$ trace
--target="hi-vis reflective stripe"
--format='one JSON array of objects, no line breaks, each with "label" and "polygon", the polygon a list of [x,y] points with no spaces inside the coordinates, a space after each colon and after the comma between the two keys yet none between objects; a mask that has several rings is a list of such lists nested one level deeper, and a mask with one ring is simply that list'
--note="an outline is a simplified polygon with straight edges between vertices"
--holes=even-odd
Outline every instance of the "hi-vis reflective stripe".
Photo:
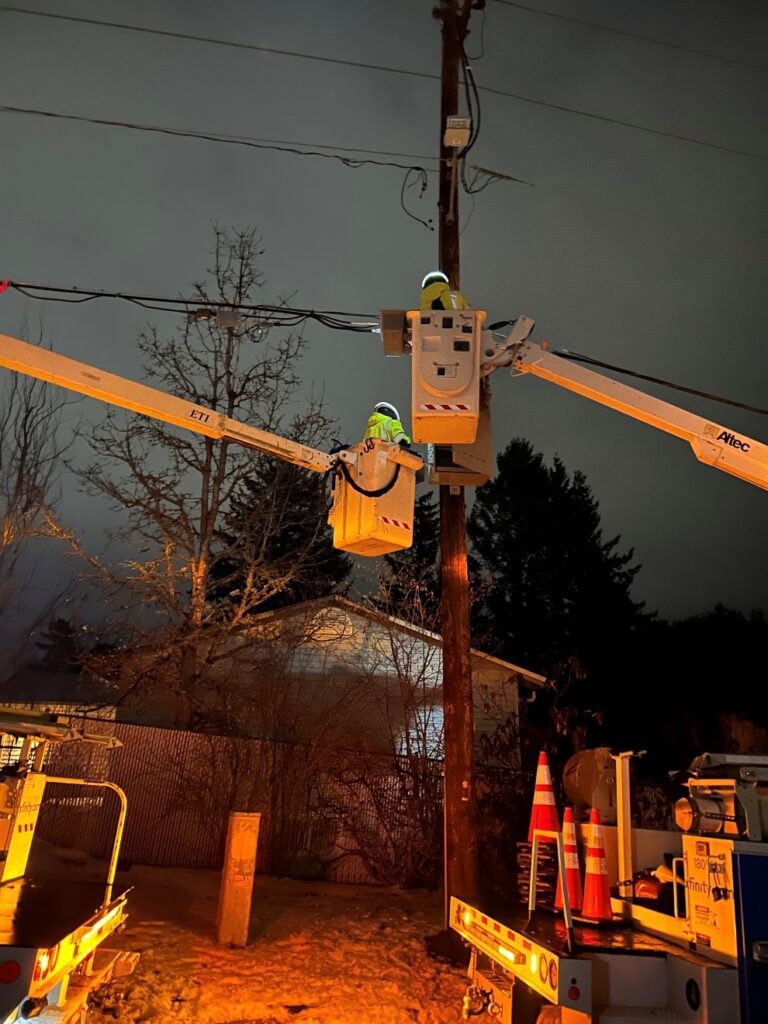
[{"label": "hi-vis reflective stripe", "polygon": [[469,405],[456,403],[454,404],[442,404],[425,403],[420,406],[421,411],[441,412],[454,411],[472,411]]},{"label": "hi-vis reflective stripe", "polygon": [[397,528],[409,530],[411,529],[411,525],[409,523],[382,516],[378,516],[379,521],[388,526],[393,526]]},{"label": "hi-vis reflective stripe", "polygon": [[541,785],[536,785],[535,788],[534,804],[539,804],[554,805],[555,803],[554,793],[552,791],[551,786]]},{"label": "hi-vis reflective stripe", "polygon": [[564,849],[564,859],[566,868],[571,869],[578,869],[579,866],[577,853],[573,850],[566,847]]},{"label": "hi-vis reflective stripe", "polygon": [[601,854],[596,856],[593,851],[588,851],[586,859],[586,874],[599,875],[607,875],[605,857]]}]

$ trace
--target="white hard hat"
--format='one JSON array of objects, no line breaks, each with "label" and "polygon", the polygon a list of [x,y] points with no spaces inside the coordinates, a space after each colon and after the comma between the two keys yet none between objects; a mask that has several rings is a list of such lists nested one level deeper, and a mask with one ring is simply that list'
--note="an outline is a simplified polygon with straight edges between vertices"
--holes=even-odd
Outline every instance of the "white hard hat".
[{"label": "white hard hat", "polygon": [[400,416],[398,411],[394,405],[390,402],[379,402],[374,407],[374,411],[377,412],[385,409],[394,414],[392,418],[400,422]]},{"label": "white hard hat", "polygon": [[431,271],[424,276],[421,287],[423,289],[429,284],[436,283],[437,281],[441,281],[445,283],[449,283],[449,278],[443,271],[437,270],[435,271]]}]

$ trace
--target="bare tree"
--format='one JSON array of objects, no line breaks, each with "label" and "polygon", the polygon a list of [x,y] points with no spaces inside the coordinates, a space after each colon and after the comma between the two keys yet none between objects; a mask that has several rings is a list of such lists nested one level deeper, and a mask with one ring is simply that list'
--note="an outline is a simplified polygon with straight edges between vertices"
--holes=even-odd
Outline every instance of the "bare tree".
[{"label": "bare tree", "polygon": [[[5,628],[21,608],[23,592],[34,569],[23,562],[31,538],[47,535],[46,519],[56,498],[56,486],[66,444],[59,437],[60,413],[67,400],[42,383],[14,373],[4,374],[0,390],[0,622]],[[36,613],[41,621],[49,614],[47,605]]]},{"label": "bare tree", "polygon": [[[89,437],[94,460],[80,473],[88,493],[107,497],[125,517],[126,525],[116,536],[134,547],[130,559],[118,565],[89,564],[120,593],[120,603],[141,609],[144,629],[129,642],[134,652],[132,686],[156,685],[159,677],[174,689],[178,709],[176,725],[187,725],[193,717],[197,692],[219,660],[230,658],[237,645],[254,643],[252,632],[244,628],[251,615],[288,588],[300,592],[302,579],[312,577],[312,556],[325,527],[325,494],[312,480],[314,501],[307,503],[307,474],[275,475],[264,471],[264,456],[234,444],[185,433],[149,418],[110,411]],[[248,314],[236,324],[220,325],[216,317],[189,315],[170,338],[151,327],[138,338],[147,380],[164,391],[310,445],[323,445],[332,426],[319,397],[301,398],[298,365],[305,342],[296,332],[274,334],[262,318]],[[195,300],[205,314],[213,303],[252,304],[263,279],[257,265],[263,249],[254,230],[231,232],[215,229],[211,283],[195,285]],[[266,482],[251,498],[243,528],[234,536],[228,514],[254,479]],[[286,549],[273,541],[287,529],[294,509],[301,509],[302,530],[294,530],[297,542]],[[147,609],[153,610],[152,628],[147,628]]]}]

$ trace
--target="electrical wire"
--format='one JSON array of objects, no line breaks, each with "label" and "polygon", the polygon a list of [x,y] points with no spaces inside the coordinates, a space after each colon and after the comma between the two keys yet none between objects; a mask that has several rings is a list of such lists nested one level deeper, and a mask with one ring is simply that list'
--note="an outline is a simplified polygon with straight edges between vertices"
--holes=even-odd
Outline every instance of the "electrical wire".
[{"label": "electrical wire", "polygon": [[[251,148],[284,152],[302,156],[314,156],[336,159],[353,170],[368,165],[396,168],[410,174],[427,175],[437,173],[437,168],[425,167],[420,164],[406,164],[390,161],[344,157],[339,154],[318,152],[322,148],[344,152],[377,153],[439,163],[439,157],[344,147],[318,146],[300,149],[296,147],[311,144],[293,143],[206,131],[186,130],[133,122],[94,118],[85,116],[39,109],[0,105],[0,112],[76,121],[95,125],[127,129],[137,131],[163,134],[198,140],[244,146]],[[523,179],[475,165],[469,165],[470,169],[492,178],[533,187],[542,187]]]},{"label": "electrical wire", "polygon": [[[72,121],[96,125],[121,128],[234,145],[244,146],[257,149],[291,153],[297,155],[311,156],[335,160],[351,168],[358,168],[367,165],[390,167],[407,171],[424,171],[421,166],[409,165],[393,161],[368,158],[355,158],[344,156],[337,152],[322,152],[320,147],[299,149],[302,143],[286,143],[206,131],[179,129],[143,123],[139,123],[115,119],[99,118],[47,110],[6,105],[0,105],[0,111],[9,113]],[[348,152],[377,152],[371,151],[349,149]],[[326,147],[330,150],[342,147]],[[438,159],[427,157],[427,160]]]},{"label": "electrical wire", "polygon": [[400,204],[403,211],[408,217],[418,222],[430,231],[434,231],[433,218],[424,219],[417,216],[408,209],[405,200],[405,193],[409,189],[419,184],[419,194],[418,198],[422,199],[427,188],[428,182],[426,171],[422,169],[418,171],[416,180],[410,180],[411,176],[415,169],[409,169],[405,174],[401,188],[400,199]]},{"label": "electrical wire", "polygon": [[485,55],[485,38],[486,16],[487,7],[486,9],[485,3],[480,10],[481,21],[480,26],[480,52],[477,54],[469,58],[476,61],[482,59]]},{"label": "electrical wire", "polygon": [[640,41],[673,50],[764,73],[768,70],[766,67],[711,52],[705,51],[653,37],[646,36],[626,30],[616,28],[566,14],[540,9],[515,0],[494,0],[500,5],[521,10],[544,17],[572,23],[608,33]]},{"label": "electrical wire", "polygon": [[[14,5],[0,4],[0,12],[23,15],[103,28],[108,28],[248,51],[265,53],[370,70],[381,71],[416,77],[439,77],[425,73],[341,58],[335,58],[299,51],[283,49],[216,37],[155,28],[126,23],[19,7]],[[651,37],[563,14],[544,10],[513,0],[495,0],[501,5],[520,9],[533,14],[573,23],[652,44],[752,70],[765,72],[767,68],[740,60]],[[484,55],[485,7],[481,29],[481,52],[475,60]],[[758,8],[746,8],[762,14]]]},{"label": "electrical wire", "polygon": [[[297,326],[310,320],[320,323],[331,329],[365,333],[371,333],[378,328],[378,321],[372,314],[333,310],[316,310],[267,304],[234,303],[221,300],[210,300],[201,295],[193,299],[169,298],[125,292],[94,290],[70,287],[25,283],[8,280],[0,283],[6,289],[12,289],[34,300],[79,303],[102,299],[118,299],[151,309],[188,315],[197,309],[210,310],[236,310],[249,315],[261,317],[267,315],[271,326]],[[730,399],[626,368],[566,349],[552,351],[562,358],[595,366],[702,398],[762,415],[768,415],[768,409]],[[490,325],[489,330],[495,330],[515,321],[503,320]],[[354,320],[371,321],[355,324]]]},{"label": "electrical wire", "polygon": [[566,105],[542,100],[537,98],[484,85],[479,88],[482,92],[553,110],[620,127],[709,149],[762,161],[768,160],[767,154],[716,143],[693,136],[654,128],[619,118],[595,113]]},{"label": "electrical wire", "polygon": [[[93,25],[237,48],[273,54],[434,81],[440,81],[440,74],[323,56],[304,52],[278,49],[216,38],[142,27],[128,24],[57,14],[0,4],[0,11]],[[480,91],[540,107],[587,118],[615,126],[753,159],[766,160],[768,155],[712,142],[695,136],[658,129],[619,118],[543,100],[523,94],[510,92],[485,85],[480,87]],[[167,134],[185,134],[169,130]],[[95,124],[112,122],[95,120]],[[21,108],[1,108],[21,110]],[[50,112],[40,112],[52,116]]]},{"label": "electrical wire", "polygon": [[553,350],[553,354],[565,359],[596,366],[606,369],[631,377],[663,386],[671,389],[744,410],[762,415],[768,415],[768,409],[737,401],[682,385],[660,378],[635,371],[609,363],[565,349],[560,350]]},{"label": "electrical wire", "polygon": [[81,303],[102,299],[118,299],[149,309],[193,316],[196,310],[207,312],[211,310],[238,311],[248,316],[258,317],[263,323],[266,315],[268,326],[294,327],[311,320],[335,330],[343,330],[361,333],[369,333],[378,328],[378,321],[372,314],[330,310],[316,310],[278,305],[238,303],[207,299],[203,295],[188,299],[86,289],[17,282],[9,279],[4,285],[34,300],[70,303]]},{"label": "electrical wire", "polygon": [[270,47],[228,39],[160,29],[104,20],[17,7],[0,3],[0,12],[12,13],[119,30],[221,46],[236,49],[271,54],[348,67],[385,72],[404,76],[439,80],[440,76],[430,73],[347,59],[328,57],[311,53]]}]

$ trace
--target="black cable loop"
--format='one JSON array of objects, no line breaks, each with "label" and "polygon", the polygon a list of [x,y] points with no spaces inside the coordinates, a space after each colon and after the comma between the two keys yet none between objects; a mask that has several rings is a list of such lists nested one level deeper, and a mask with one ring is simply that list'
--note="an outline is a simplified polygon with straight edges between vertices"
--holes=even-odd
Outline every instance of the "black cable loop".
[{"label": "black cable loop", "polygon": [[363,488],[354,481],[345,462],[339,460],[337,465],[348,484],[358,493],[369,498],[375,498],[383,496],[391,490],[395,485],[399,477],[401,466],[400,462],[396,464],[393,476],[389,482],[380,488],[370,491]]}]

